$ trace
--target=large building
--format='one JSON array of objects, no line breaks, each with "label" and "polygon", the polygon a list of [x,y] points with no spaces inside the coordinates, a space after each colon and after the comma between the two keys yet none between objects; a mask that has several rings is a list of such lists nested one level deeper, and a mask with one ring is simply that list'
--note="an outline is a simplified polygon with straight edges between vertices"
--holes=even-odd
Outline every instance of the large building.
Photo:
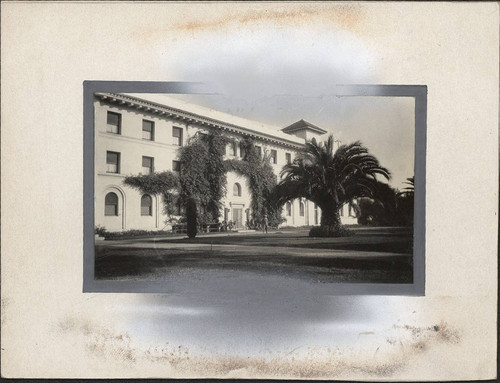
[{"label": "large building", "polygon": [[[125,176],[170,170],[176,172],[180,171],[179,148],[186,144],[187,140],[199,132],[203,133],[209,128],[221,129],[236,142],[246,137],[251,137],[262,154],[267,153],[271,158],[272,167],[278,177],[283,165],[293,160],[297,152],[306,142],[314,137],[321,140],[327,131],[302,120],[282,129],[230,115],[161,95],[143,95],[96,93],[94,102],[95,136],[95,224],[106,227],[107,231],[120,231],[133,229],[152,230],[167,230],[171,228],[171,218],[179,218],[180,211],[170,217],[163,213],[161,196],[144,194],[123,184]],[[233,224],[236,229],[243,229],[251,214],[250,207],[251,197],[245,177],[229,172],[227,176],[227,194],[223,201],[222,219]],[[286,204],[283,210],[284,226],[302,226],[319,225],[322,212],[313,202],[303,199],[298,199]],[[352,224],[357,222],[350,204],[341,209],[341,219],[344,224]],[[240,158],[242,154],[238,144],[229,144],[226,153],[226,158]]]}]

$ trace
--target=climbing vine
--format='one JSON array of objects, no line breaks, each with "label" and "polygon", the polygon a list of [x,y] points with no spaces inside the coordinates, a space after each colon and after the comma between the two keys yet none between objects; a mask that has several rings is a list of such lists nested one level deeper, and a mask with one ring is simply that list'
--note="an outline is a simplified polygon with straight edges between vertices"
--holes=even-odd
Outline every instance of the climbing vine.
[{"label": "climbing vine", "polygon": [[202,136],[208,147],[208,156],[206,164],[206,170],[205,174],[209,184],[209,199],[206,208],[212,219],[212,222],[218,222],[221,214],[222,204],[222,200],[225,196],[227,191],[226,187],[227,183],[226,168],[224,162],[225,149],[229,139],[223,135],[220,131],[215,129],[210,131],[210,135]]},{"label": "climbing vine", "polygon": [[154,173],[150,175],[145,175],[129,176],[124,179],[123,183],[143,193],[161,195],[163,202],[163,210],[165,214],[173,214],[178,197],[179,180],[176,174],[170,171],[165,171],[158,173]]},{"label": "climbing vine", "polygon": [[[276,226],[282,222],[280,205],[274,196],[277,183],[277,178],[273,171],[268,155],[260,156],[252,140],[247,138],[240,142],[240,146],[244,154],[242,160],[230,159],[224,161],[225,147],[232,140],[216,129],[204,133],[198,134],[188,140],[187,145],[180,149],[181,175],[169,171],[148,175],[130,176],[125,178],[124,183],[144,193],[159,194],[163,195],[164,212],[169,215],[173,214],[178,203],[185,207],[189,207],[189,213],[186,217],[190,228],[205,224],[219,222],[222,208],[222,201],[226,194],[227,180],[227,171],[233,171],[247,178],[251,194],[251,203],[252,219],[250,223],[250,227],[260,227],[267,213],[269,225]],[[196,230],[191,228],[191,235],[196,235]]]},{"label": "climbing vine", "polygon": [[249,138],[245,138],[240,144],[244,152],[243,160],[226,160],[226,169],[247,177],[251,194],[251,201],[252,219],[251,226],[257,227],[263,223],[265,213],[268,215],[269,226],[277,226],[283,222],[282,215],[282,208],[278,203],[274,193],[277,183],[277,178],[273,171],[269,155],[265,154],[262,158],[259,154],[253,140]]},{"label": "climbing vine", "polygon": [[180,177],[180,192],[181,200],[185,206],[190,199],[194,200],[199,209],[197,216],[199,224],[218,222],[222,205],[221,199],[226,195],[226,173],[223,156],[225,147],[228,139],[219,132],[220,131],[212,130],[207,134],[199,134],[190,139],[187,145],[181,149],[180,158],[182,169]]}]

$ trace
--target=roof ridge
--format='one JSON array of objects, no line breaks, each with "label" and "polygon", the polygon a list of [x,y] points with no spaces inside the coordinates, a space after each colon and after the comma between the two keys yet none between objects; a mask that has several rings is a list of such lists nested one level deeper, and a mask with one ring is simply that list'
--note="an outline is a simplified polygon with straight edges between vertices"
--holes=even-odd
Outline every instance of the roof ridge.
[{"label": "roof ridge", "polygon": [[326,129],[321,128],[316,125],[309,122],[303,119],[301,119],[291,124],[282,129],[280,129],[284,132],[290,132],[299,130],[308,129],[319,132],[323,134],[327,133]]}]

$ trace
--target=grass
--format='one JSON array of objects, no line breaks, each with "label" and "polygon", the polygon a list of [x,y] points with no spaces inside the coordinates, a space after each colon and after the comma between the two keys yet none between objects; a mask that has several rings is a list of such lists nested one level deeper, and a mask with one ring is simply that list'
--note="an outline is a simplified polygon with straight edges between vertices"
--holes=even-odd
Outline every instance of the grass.
[{"label": "grass", "polygon": [[380,229],[355,229],[356,235],[351,237],[335,238],[309,238],[306,230],[286,230],[274,232],[269,234],[201,236],[193,239],[164,239],[153,241],[116,241],[112,244],[102,243],[96,246],[96,279],[157,279],[188,272],[196,274],[209,270],[228,273],[249,272],[272,276],[281,276],[311,280],[318,282],[361,282],[412,283],[412,237],[409,229]]},{"label": "grass", "polygon": [[326,238],[311,238],[307,236],[307,231],[297,230],[289,232],[282,232],[280,231],[266,235],[264,234],[242,235],[222,235],[215,237],[197,237],[192,239],[188,238],[164,239],[157,241],[157,243],[186,244],[241,245],[251,246],[280,247],[314,249],[348,250],[352,251],[369,252],[382,252],[393,253],[412,254],[413,246],[411,232],[408,228],[382,228],[377,230],[365,230],[361,229],[353,230],[356,236],[348,237]]}]

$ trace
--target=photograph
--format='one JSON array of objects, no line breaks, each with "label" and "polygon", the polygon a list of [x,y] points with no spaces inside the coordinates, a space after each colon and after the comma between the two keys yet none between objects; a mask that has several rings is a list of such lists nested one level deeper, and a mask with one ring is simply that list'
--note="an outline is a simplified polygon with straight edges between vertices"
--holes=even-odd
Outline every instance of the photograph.
[{"label": "photograph", "polygon": [[95,92],[93,103],[95,142],[94,169],[95,280],[175,282],[182,279],[213,280],[243,276],[298,280],[308,283],[360,283],[411,284],[413,280],[415,101],[412,97],[343,97],[333,94],[309,101],[297,95],[272,97],[258,103],[249,111],[239,107],[243,100],[233,100],[222,94],[205,95]]},{"label": "photograph", "polygon": [[0,377],[7,379],[142,379],[304,381],[477,381],[497,378],[498,333],[499,37],[499,4],[495,2],[319,1],[32,1],[0,1],[1,85],[1,328]]}]

